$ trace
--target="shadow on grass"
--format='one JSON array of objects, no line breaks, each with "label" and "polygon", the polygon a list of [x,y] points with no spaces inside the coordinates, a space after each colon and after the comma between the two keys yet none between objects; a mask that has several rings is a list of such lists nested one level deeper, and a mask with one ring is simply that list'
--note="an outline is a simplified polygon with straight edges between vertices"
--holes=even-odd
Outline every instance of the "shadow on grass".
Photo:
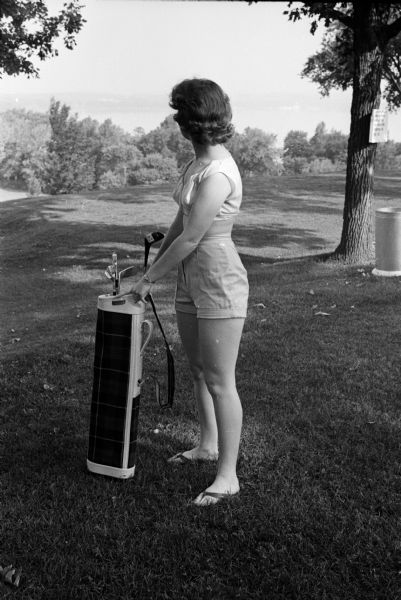
[{"label": "shadow on grass", "polygon": [[244,187],[244,206],[252,210],[261,210],[278,211],[284,214],[292,213],[317,214],[332,216],[341,215],[344,196],[344,183],[341,176],[331,179],[326,176],[315,176],[309,177],[306,185],[305,177],[272,177],[268,181],[264,178],[257,178],[246,181]]},{"label": "shadow on grass", "polygon": [[171,197],[175,186],[170,183],[163,183],[162,184],[138,185],[127,189],[129,191],[113,190],[101,192],[96,194],[97,199],[103,201],[119,202],[131,204],[134,203],[158,203],[167,197]]},{"label": "shadow on grass", "polygon": [[[131,195],[124,192],[124,201],[120,202],[119,195],[99,193],[11,201],[0,207],[2,217],[3,249],[2,275],[4,281],[11,281],[2,302],[4,336],[3,352],[9,351],[13,354],[29,349],[29,344],[33,342],[36,352],[49,338],[61,340],[93,335],[97,296],[110,290],[110,284],[103,274],[110,262],[113,250],[118,253],[120,269],[136,264],[140,275],[143,265],[144,235],[159,228],[166,232],[176,211],[175,203],[166,195],[159,198],[157,189],[141,187],[135,191],[137,202],[133,205]],[[293,246],[307,254],[319,251],[327,245],[327,240],[310,229],[278,223],[272,225],[262,223],[266,217],[262,210],[260,226],[238,224],[233,231],[241,255],[247,268],[257,267],[262,259],[247,250],[262,249],[264,262],[274,261],[268,254],[270,246],[284,249]],[[174,272],[154,289],[162,313],[173,311]],[[157,214],[152,206],[156,202]],[[122,286],[130,285],[127,280]],[[159,186],[162,191],[167,186]]]},{"label": "shadow on grass", "polygon": [[234,228],[233,232],[233,236],[241,254],[244,254],[241,249],[250,248],[261,248],[265,247],[286,248],[290,245],[295,245],[304,252],[326,248],[328,240],[318,235],[312,230],[294,227],[290,227],[280,223],[272,225],[257,226],[249,225],[239,225]]}]

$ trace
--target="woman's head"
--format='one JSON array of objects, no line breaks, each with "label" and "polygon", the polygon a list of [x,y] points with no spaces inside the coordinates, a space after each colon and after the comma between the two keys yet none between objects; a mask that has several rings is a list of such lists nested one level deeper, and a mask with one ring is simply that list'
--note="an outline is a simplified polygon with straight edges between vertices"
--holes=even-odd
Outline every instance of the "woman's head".
[{"label": "woman's head", "polygon": [[171,93],[170,106],[178,112],[173,116],[184,134],[188,135],[194,142],[202,145],[207,144],[214,145],[224,143],[234,135],[234,128],[231,123],[232,113],[229,98],[217,84],[207,79],[186,79],[174,87]]}]

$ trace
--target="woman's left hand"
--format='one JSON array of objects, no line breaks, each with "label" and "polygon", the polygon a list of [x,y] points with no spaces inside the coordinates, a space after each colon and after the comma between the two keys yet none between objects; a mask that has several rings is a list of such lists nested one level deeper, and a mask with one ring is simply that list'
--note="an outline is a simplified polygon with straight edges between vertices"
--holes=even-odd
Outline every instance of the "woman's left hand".
[{"label": "woman's left hand", "polygon": [[151,288],[151,284],[147,281],[142,278],[137,282],[135,283],[129,291],[125,292],[121,292],[114,297],[119,298],[129,295],[133,295],[135,302],[139,302],[140,300],[144,301],[149,292]]}]

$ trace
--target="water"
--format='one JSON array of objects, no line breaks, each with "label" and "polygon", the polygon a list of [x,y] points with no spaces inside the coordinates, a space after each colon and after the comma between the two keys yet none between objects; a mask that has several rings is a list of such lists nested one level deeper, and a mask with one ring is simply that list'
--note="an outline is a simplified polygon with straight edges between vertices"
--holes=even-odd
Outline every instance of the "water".
[{"label": "water", "polygon": [[172,111],[168,106],[168,98],[150,95],[146,96],[140,95],[107,95],[68,93],[52,94],[25,94],[15,95],[5,94],[0,97],[0,112],[11,109],[23,109],[44,113],[48,111],[52,97],[71,108],[71,114],[77,113],[80,118],[91,117],[101,122],[110,118],[115,124],[119,125],[128,131],[132,131],[135,127],[142,127],[147,130],[157,127],[164,118]]},{"label": "water", "polygon": [[[241,94],[232,99],[233,121],[237,131],[242,132],[247,126],[260,128],[267,132],[276,134],[280,143],[290,129],[301,129],[312,135],[319,121],[325,120],[328,128],[335,128],[347,132],[349,128],[349,112],[348,101],[344,96],[332,102],[326,102],[324,112],[316,94],[304,96],[274,93],[262,95]],[[127,131],[133,132],[135,128],[141,127],[147,131],[158,127],[165,117],[174,112],[168,105],[169,100],[168,95],[142,94],[83,94],[66,92],[54,94],[55,99],[71,107],[71,114],[77,113],[80,119],[89,116],[101,122],[108,118]],[[0,98],[0,112],[14,108],[23,108],[43,113],[48,110],[52,94],[25,94],[17,96],[4,94]]]},{"label": "water", "polygon": [[[301,95],[276,92],[269,94],[240,94],[231,98],[233,111],[233,121],[237,131],[241,132],[247,127],[257,127],[269,133],[276,134],[278,144],[281,145],[286,134],[291,130],[304,130],[311,136],[320,122],[325,121],[327,130],[336,129],[348,135],[350,120],[351,92],[332,92],[328,98],[321,98],[311,85],[311,93]],[[71,114],[77,113],[79,118],[92,117],[100,122],[109,119],[127,131],[132,133],[137,127],[141,127],[147,132],[159,126],[166,116],[174,112],[168,105],[168,94],[96,94],[66,92],[53,94],[31,94],[25,93],[18,96],[7,94],[0,95],[0,112],[14,108],[23,108],[44,113],[48,110],[52,95],[57,100],[71,107]],[[401,142],[401,114],[390,113],[389,118],[390,139]]]}]

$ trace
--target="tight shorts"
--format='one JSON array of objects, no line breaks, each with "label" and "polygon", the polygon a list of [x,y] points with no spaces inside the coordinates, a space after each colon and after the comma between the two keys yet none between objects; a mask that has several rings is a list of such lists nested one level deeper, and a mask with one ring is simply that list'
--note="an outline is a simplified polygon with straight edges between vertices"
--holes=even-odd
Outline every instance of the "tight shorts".
[{"label": "tight shorts", "polygon": [[193,314],[200,318],[216,319],[221,318],[245,318],[247,313],[247,307],[249,288],[247,274],[231,237],[216,236],[203,239],[194,251],[179,264],[175,300],[175,308],[177,312]]}]

